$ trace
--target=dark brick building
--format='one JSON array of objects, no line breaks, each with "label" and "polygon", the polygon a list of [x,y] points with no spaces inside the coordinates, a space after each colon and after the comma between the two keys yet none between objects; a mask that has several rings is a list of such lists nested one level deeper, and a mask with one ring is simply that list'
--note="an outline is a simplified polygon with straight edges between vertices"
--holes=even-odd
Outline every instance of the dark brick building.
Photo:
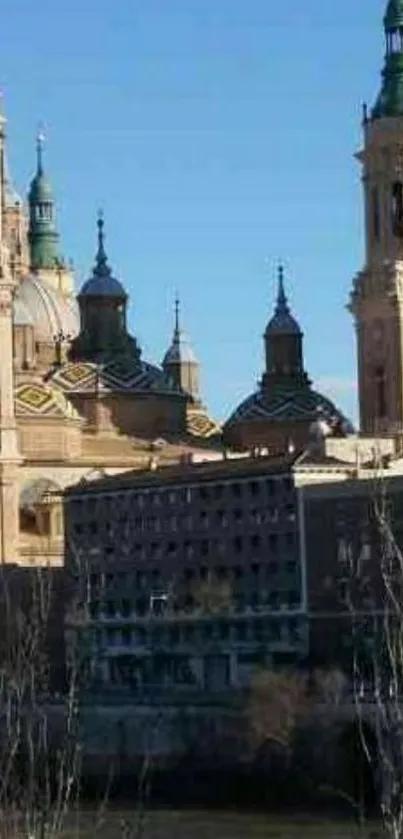
[{"label": "dark brick building", "polygon": [[[295,457],[276,459],[265,457],[239,457],[131,473],[71,488],[66,495],[66,524],[67,566],[77,577],[88,572],[89,588],[87,623],[91,677],[109,685],[139,687],[152,683],[161,685],[184,684],[216,691],[247,682],[253,666],[292,663],[307,657],[306,598],[298,494],[292,467]],[[87,609],[82,596],[75,604],[76,613]],[[70,617],[71,628],[75,619],[73,613]]]}]

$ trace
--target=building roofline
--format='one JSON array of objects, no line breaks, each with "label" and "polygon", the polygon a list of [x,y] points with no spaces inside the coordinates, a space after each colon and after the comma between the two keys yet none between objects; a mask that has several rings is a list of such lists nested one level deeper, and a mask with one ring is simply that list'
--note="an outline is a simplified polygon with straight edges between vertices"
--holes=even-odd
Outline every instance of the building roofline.
[{"label": "building roofline", "polygon": [[293,472],[293,468],[296,458],[295,453],[282,456],[271,456],[237,455],[230,454],[209,460],[185,459],[176,465],[156,465],[144,470],[130,470],[121,475],[115,475],[86,483],[80,482],[66,489],[66,497],[107,492],[116,492],[133,487],[137,489],[162,485],[170,486],[180,484],[187,484],[195,482],[207,482],[219,479],[247,478],[254,475],[282,475]]}]

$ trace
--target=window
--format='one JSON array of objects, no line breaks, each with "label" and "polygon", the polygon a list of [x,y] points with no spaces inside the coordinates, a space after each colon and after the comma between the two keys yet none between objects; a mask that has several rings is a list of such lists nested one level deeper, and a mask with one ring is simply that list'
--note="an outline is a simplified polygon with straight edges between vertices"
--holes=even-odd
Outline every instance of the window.
[{"label": "window", "polygon": [[209,551],[209,546],[210,548],[209,541],[207,540],[202,540],[200,548],[201,550],[201,554],[204,556],[208,555]]},{"label": "window", "polygon": [[269,546],[270,550],[276,551],[278,547],[278,535],[275,533],[271,533],[269,536]]},{"label": "window", "polygon": [[234,496],[235,497],[240,498],[241,496],[241,488],[240,484],[236,483],[232,484],[232,492]]},{"label": "window", "polygon": [[121,613],[123,617],[129,617],[131,613],[131,604],[130,600],[126,599],[122,599],[121,609]]},{"label": "window", "polygon": [[285,509],[285,515],[289,522],[295,522],[296,518],[294,505],[288,504]]},{"label": "window", "polygon": [[296,590],[291,590],[289,593],[289,606],[292,608],[298,606],[300,602],[300,595],[298,591]]},{"label": "window", "polygon": [[199,495],[200,499],[205,500],[207,500],[209,496],[208,488],[206,487],[201,487],[199,491]]},{"label": "window", "polygon": [[260,488],[260,484],[256,481],[252,481],[249,486],[251,495],[255,497],[259,494]]},{"label": "window", "polygon": [[372,230],[373,236],[375,241],[378,242],[380,237],[380,224],[379,201],[379,196],[377,187],[372,187],[371,200],[372,222]]},{"label": "window", "polygon": [[403,185],[401,181],[396,181],[392,187],[392,226],[393,234],[398,238],[403,238]]},{"label": "window", "polygon": [[261,545],[261,539],[259,535],[257,534],[253,534],[250,541],[251,543],[251,547],[254,551],[255,550],[259,549]]},{"label": "window", "polygon": [[270,607],[274,608],[278,608],[280,598],[279,597],[279,593],[276,591],[272,591],[269,595],[268,600]]},{"label": "window", "polygon": [[234,515],[234,519],[237,523],[241,522],[243,517],[242,510],[238,508],[236,510],[235,508],[233,515]]},{"label": "window", "polygon": [[99,614],[99,603],[97,602],[93,602],[90,606],[90,613],[91,619],[94,619],[98,618]]},{"label": "window", "polygon": [[345,604],[347,603],[348,593],[348,584],[345,580],[342,580],[338,581],[338,589],[339,599],[341,603]]},{"label": "window", "polygon": [[122,643],[125,645],[130,645],[132,642],[132,630],[129,628],[124,628],[122,631]]},{"label": "window", "polygon": [[208,514],[204,511],[202,511],[200,515],[201,525],[204,528],[208,528],[209,524],[209,518]]},{"label": "window", "polygon": [[238,536],[234,538],[234,550],[239,553],[240,552],[242,551],[243,547],[243,540],[241,536]]},{"label": "window", "polygon": [[386,397],[386,392],[385,371],[383,366],[379,366],[374,370],[375,388],[376,412],[378,419],[383,419],[387,416]]},{"label": "window", "polygon": [[111,618],[115,617],[116,613],[116,610],[115,605],[113,601],[107,601],[105,605],[105,611],[107,618]]}]

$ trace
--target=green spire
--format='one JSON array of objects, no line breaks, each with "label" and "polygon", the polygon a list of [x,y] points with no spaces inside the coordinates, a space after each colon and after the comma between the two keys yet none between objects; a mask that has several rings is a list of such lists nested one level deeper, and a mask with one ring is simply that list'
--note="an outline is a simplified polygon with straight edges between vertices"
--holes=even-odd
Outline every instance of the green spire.
[{"label": "green spire", "polygon": [[59,237],[55,225],[55,211],[53,195],[51,185],[44,172],[43,157],[44,136],[39,132],[36,143],[37,161],[36,173],[31,183],[28,199],[29,205],[29,236],[31,268],[34,270],[55,268],[61,262],[58,250]]},{"label": "green spire", "polygon": [[384,24],[386,47],[385,63],[382,74],[382,84],[380,93],[372,112],[372,118],[392,117],[403,116],[403,0],[389,0],[384,18]]}]

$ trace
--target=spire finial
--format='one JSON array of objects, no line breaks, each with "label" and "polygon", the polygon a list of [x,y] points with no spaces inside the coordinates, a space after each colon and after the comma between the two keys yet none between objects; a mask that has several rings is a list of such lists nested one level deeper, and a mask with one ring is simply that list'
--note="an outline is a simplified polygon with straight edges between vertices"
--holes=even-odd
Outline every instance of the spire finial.
[{"label": "spire finial", "polygon": [[278,267],[278,288],[277,293],[276,312],[288,312],[288,303],[287,298],[285,293],[284,282],[284,265],[282,261],[280,261]]},{"label": "spire finial", "polygon": [[45,135],[43,125],[40,125],[37,133],[36,140],[37,164],[37,174],[42,176],[43,172],[43,151],[45,140]]},{"label": "spire finial", "polygon": [[175,335],[178,336],[180,332],[180,300],[178,292],[177,292],[175,296],[174,306],[175,318]]},{"label": "spire finial", "polygon": [[96,263],[95,272],[98,274],[104,274],[109,273],[109,267],[107,263],[107,258],[105,250],[104,216],[103,210],[99,208],[97,216],[98,242],[98,247],[96,257]]}]

